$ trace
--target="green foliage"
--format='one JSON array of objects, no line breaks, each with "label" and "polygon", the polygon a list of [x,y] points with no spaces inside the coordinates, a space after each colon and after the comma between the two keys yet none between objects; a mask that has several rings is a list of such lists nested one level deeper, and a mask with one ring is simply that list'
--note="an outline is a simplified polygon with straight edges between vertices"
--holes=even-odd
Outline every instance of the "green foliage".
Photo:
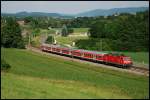
[{"label": "green foliage", "polygon": [[40,29],[38,28],[36,28],[32,30],[32,33],[33,37],[39,36],[40,34]]},{"label": "green foliage", "polygon": [[106,36],[106,32],[105,29],[106,31],[105,26],[106,25],[105,22],[96,22],[96,23],[92,25],[89,31],[90,31],[90,36],[93,38],[105,38],[106,37],[105,34]]},{"label": "green foliage", "polygon": [[8,17],[10,18],[6,18],[5,22],[6,20],[6,22],[4,26],[0,28],[2,29],[1,34],[1,46],[6,47],[22,48],[25,48],[22,36],[21,35],[21,30],[18,24],[15,19],[16,18],[14,18]]},{"label": "green foliage", "polygon": [[52,36],[48,36],[47,41],[46,39],[46,43],[51,44],[54,42],[54,37]]},{"label": "green foliage", "polygon": [[3,59],[1,59],[1,70],[7,70],[11,68],[11,66]]},{"label": "green foliage", "polygon": [[25,17],[24,19],[25,23],[28,23],[32,21],[33,19],[33,17],[29,16],[31,17]]},{"label": "green foliage", "polygon": [[149,49],[149,29],[148,16],[148,12],[143,12],[139,13],[135,14],[137,15],[123,14],[122,14],[116,17],[113,16],[108,18],[108,20],[104,20],[100,21],[97,22],[92,25],[89,31],[91,39],[92,38],[102,38],[109,39],[111,43],[107,43],[110,44],[111,44],[111,48],[114,50],[121,51],[148,51]]},{"label": "green foliage", "polygon": [[55,34],[57,32],[55,30],[51,29],[49,31],[48,29],[48,34]]},{"label": "green foliage", "polygon": [[74,32],[73,28],[68,28],[68,32],[69,34]]},{"label": "green foliage", "polygon": [[62,36],[66,37],[69,33],[67,28],[66,25],[63,25],[61,35],[62,33]]}]

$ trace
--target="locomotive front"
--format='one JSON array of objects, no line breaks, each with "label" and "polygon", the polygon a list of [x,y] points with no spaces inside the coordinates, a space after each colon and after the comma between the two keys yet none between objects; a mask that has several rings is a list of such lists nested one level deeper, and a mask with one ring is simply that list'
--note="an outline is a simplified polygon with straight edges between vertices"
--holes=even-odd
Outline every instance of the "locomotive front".
[{"label": "locomotive front", "polygon": [[124,56],[122,57],[123,65],[126,66],[132,66],[133,63],[130,57],[126,56]]}]

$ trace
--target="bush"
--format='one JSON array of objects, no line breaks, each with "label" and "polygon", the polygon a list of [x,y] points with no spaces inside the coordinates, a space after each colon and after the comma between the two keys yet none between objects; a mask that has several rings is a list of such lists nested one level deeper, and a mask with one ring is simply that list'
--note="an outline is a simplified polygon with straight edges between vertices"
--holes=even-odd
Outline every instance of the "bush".
[{"label": "bush", "polygon": [[68,28],[68,30],[69,34],[74,32],[73,28]]},{"label": "bush", "polygon": [[54,40],[53,36],[48,36],[47,41],[46,39],[46,43],[52,44],[54,41]]},{"label": "bush", "polygon": [[63,25],[62,30],[61,34],[62,32],[62,36],[67,37],[69,33],[68,34],[68,30],[66,26],[67,25]]},{"label": "bush", "polygon": [[7,63],[6,62],[4,59],[1,59],[1,70],[7,70],[11,68],[11,66]]}]

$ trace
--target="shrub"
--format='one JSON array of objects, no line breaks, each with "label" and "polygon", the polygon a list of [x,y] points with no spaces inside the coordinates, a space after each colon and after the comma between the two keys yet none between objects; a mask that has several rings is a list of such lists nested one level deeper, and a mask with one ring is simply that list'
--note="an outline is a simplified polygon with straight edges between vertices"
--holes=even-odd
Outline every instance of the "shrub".
[{"label": "shrub", "polygon": [[47,41],[46,39],[46,43],[52,44],[54,41],[54,40],[53,36],[48,36]]},{"label": "shrub", "polygon": [[1,59],[1,70],[7,70],[11,68],[11,66],[3,59]]},{"label": "shrub", "polygon": [[74,32],[73,28],[68,28],[68,30],[69,34]]}]

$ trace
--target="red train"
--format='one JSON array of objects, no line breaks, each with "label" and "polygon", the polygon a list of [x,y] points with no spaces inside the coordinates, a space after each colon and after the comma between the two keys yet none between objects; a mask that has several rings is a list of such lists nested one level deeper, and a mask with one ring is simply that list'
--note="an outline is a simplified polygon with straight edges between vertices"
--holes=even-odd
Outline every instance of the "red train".
[{"label": "red train", "polygon": [[68,56],[76,58],[78,58],[92,61],[99,62],[107,64],[111,64],[119,66],[123,68],[127,67],[132,66],[132,59],[131,61],[130,57],[122,55],[115,54],[111,53],[107,53],[101,52],[93,51],[78,49],[71,49],[69,48],[56,45],[52,45],[44,44],[41,47],[41,49],[42,51],[54,53]]}]

